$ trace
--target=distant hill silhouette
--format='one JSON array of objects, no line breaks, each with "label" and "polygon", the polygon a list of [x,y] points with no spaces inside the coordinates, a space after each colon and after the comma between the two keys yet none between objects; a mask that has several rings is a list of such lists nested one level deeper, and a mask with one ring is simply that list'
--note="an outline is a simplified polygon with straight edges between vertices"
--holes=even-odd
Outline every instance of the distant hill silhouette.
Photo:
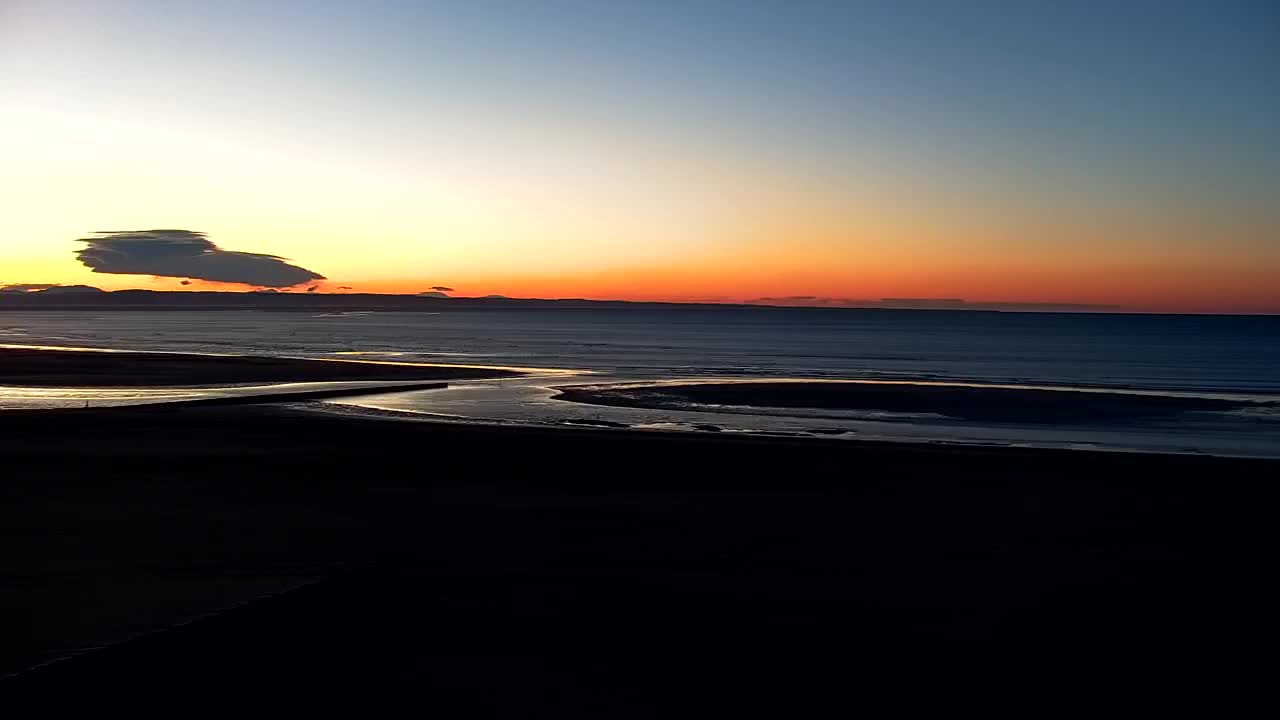
[{"label": "distant hill silhouette", "polygon": [[[526,308],[535,309],[568,308],[650,309],[665,308],[743,309],[789,306],[795,309],[807,309],[784,302],[774,304],[762,299],[743,304],[656,302],[637,302],[617,300],[557,299],[524,299],[493,295],[481,297],[452,297],[436,292],[413,295],[260,291],[238,292],[192,292],[137,290],[103,291],[86,286],[60,286],[41,291],[0,293],[0,309],[201,310],[255,309],[289,311],[326,311],[359,310],[407,311],[478,308]],[[1093,311],[1117,309],[1092,305],[1047,305],[1015,303],[966,303],[962,301],[949,301],[933,307],[922,303],[863,305],[827,305],[816,309],[842,308],[867,310],[908,309],[988,311],[1011,310],[1070,311]]]},{"label": "distant hill silhouette", "polygon": [[84,285],[71,285],[69,286],[57,286],[38,291],[38,294],[47,295],[64,295],[87,294],[102,294],[106,292],[95,287]]},{"label": "distant hill silhouette", "polygon": [[57,295],[85,293],[103,293],[104,291],[98,288],[85,285],[30,284],[13,284],[0,286],[0,294],[7,295],[20,295],[53,294]]},{"label": "distant hill silhouette", "polygon": [[[621,308],[691,307],[681,303],[644,303],[574,299],[522,299],[493,296],[473,298],[448,296],[437,292],[412,295],[357,293],[297,293],[256,291],[244,292],[189,292],[134,290],[107,292],[91,291],[51,293],[46,291],[0,294],[0,309],[42,309],[201,310],[256,309],[291,311],[376,310],[396,311],[433,310],[443,308],[550,308],[573,307]],[[700,307],[725,307],[720,305],[701,305]]]}]

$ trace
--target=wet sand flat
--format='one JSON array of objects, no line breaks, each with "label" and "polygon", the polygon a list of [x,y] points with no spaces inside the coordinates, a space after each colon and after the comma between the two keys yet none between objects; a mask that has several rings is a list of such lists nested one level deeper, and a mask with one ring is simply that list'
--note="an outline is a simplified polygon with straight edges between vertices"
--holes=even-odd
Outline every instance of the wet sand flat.
[{"label": "wet sand flat", "polygon": [[1046,424],[1117,420],[1178,415],[1187,412],[1221,411],[1266,405],[1262,403],[1211,398],[1116,392],[1105,392],[913,383],[775,381],[771,382],[696,383],[688,384],[666,383],[647,386],[562,388],[557,399],[583,403],[641,408],[714,410],[718,406],[859,410],[933,414],[956,419],[980,421]]},{"label": "wet sand flat", "polygon": [[493,368],[419,364],[403,364],[239,356],[220,356],[168,353],[104,352],[88,351],[0,348],[0,385],[33,386],[117,387],[222,385],[279,382],[364,381],[394,381],[468,379],[519,376],[519,371]]}]

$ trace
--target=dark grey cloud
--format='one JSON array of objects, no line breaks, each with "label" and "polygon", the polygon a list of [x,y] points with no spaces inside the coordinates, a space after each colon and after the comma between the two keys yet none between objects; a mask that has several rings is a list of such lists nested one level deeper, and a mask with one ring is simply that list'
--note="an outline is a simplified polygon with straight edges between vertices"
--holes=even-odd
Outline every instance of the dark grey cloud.
[{"label": "dark grey cloud", "polygon": [[192,284],[190,280],[181,280],[180,285],[184,286],[188,286]]},{"label": "dark grey cloud", "polygon": [[453,288],[444,286],[432,286],[431,290],[439,292],[453,292],[454,290]]},{"label": "dark grey cloud", "polygon": [[307,288],[307,292],[310,293],[314,293],[318,291],[320,286],[318,285],[314,285]]},{"label": "dark grey cloud", "polygon": [[176,229],[158,229],[138,231],[116,231],[95,233],[95,237],[81,238],[88,246],[76,253],[80,261],[95,272],[101,273],[201,279],[208,281],[243,284],[258,287],[289,287],[325,278],[315,272],[290,264],[283,258],[273,255],[223,250],[206,238],[205,233]]}]

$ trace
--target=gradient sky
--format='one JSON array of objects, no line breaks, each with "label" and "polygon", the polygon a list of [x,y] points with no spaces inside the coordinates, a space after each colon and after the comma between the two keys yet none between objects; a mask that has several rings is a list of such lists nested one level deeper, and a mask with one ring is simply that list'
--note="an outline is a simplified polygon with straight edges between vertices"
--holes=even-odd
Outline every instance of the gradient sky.
[{"label": "gradient sky", "polygon": [[76,239],[98,230],[179,228],[202,232],[225,249],[278,254],[356,290],[410,292],[446,284],[467,295],[723,300],[792,295],[845,298],[960,297],[980,301],[1104,303],[1144,310],[1280,312],[1280,11],[1275,1],[1133,2],[942,1],[844,2],[477,0],[438,2],[0,0],[0,284],[49,282],[178,289],[177,279],[92,274],[75,260]]}]

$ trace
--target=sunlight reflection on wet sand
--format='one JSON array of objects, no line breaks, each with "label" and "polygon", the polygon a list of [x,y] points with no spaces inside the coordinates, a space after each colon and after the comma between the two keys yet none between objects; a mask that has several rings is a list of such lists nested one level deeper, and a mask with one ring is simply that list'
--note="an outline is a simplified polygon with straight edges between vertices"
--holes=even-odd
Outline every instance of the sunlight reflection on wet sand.
[{"label": "sunlight reflection on wet sand", "polygon": [[[342,389],[363,390],[386,386],[403,386],[405,381],[309,381],[299,382],[206,385],[183,387],[138,385],[130,387],[85,387],[81,386],[39,387],[0,384],[0,409],[56,409],[154,404],[186,400],[258,396],[281,396],[281,401],[287,401],[290,394]],[[493,370],[522,373],[529,378],[563,378],[593,374],[589,371],[552,368],[537,368],[396,361],[352,360],[327,357],[286,357],[281,359],[305,360],[320,362],[409,367]],[[35,350],[53,352],[84,352],[114,354],[138,354],[235,358],[253,356],[227,353],[180,353],[176,352],[13,344],[0,344],[0,349]],[[468,382],[488,382],[513,378],[470,378]]]}]

